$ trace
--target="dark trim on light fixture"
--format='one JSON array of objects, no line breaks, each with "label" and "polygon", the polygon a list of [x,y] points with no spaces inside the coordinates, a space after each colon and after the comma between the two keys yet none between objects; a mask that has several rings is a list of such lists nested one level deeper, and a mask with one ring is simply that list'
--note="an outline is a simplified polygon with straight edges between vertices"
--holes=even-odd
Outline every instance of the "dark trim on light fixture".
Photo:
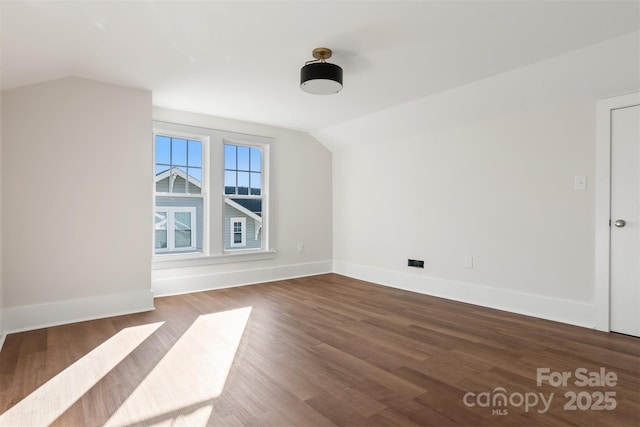
[{"label": "dark trim on light fixture", "polygon": [[323,95],[337,93],[343,88],[343,71],[340,66],[326,62],[326,59],[330,58],[332,54],[331,50],[327,48],[315,48],[313,54],[315,60],[309,61],[301,68],[300,88],[307,93]]}]

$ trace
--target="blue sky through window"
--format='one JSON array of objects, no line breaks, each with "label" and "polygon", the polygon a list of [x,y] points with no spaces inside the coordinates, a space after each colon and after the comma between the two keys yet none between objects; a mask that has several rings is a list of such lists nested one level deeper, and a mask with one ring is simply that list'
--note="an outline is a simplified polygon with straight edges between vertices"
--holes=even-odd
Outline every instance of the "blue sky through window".
[{"label": "blue sky through window", "polygon": [[225,194],[244,195],[254,195],[259,196],[262,192],[262,176],[261,171],[262,153],[260,148],[235,145],[229,144],[225,144],[224,148],[225,186]]},{"label": "blue sky through window", "polygon": [[[197,181],[202,183],[202,142],[197,140],[193,140],[182,138],[177,138],[161,135],[157,135],[155,141],[155,173],[157,175],[173,168],[178,169]],[[190,184],[187,192],[192,193],[201,193],[201,185],[196,185]],[[184,188],[184,184],[183,186],[178,188]],[[173,187],[174,189],[179,187]],[[185,190],[179,191],[184,192]]]}]

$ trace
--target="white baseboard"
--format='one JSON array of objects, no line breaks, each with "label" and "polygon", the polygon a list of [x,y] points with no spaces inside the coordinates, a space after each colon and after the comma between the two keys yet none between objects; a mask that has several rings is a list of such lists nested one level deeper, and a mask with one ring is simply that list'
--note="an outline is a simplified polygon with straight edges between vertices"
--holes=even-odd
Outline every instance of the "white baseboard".
[{"label": "white baseboard", "polygon": [[153,310],[153,293],[150,289],[146,291],[138,291],[98,296],[33,305],[3,308],[4,332],[7,334],[84,321]]},{"label": "white baseboard", "polygon": [[543,296],[449,280],[408,273],[382,269],[340,261],[334,261],[334,269],[335,273],[378,284],[443,298],[535,317],[590,328],[595,328],[595,305],[568,300]]},{"label": "white baseboard", "polygon": [[1,311],[3,330],[0,334],[0,350],[7,334],[89,320],[153,310],[153,297],[158,297],[268,282],[333,272],[358,279],[396,288],[453,300],[594,329],[595,321],[595,306],[591,304],[536,295],[408,273],[382,269],[340,261],[322,261],[310,263],[190,275],[180,274],[180,269],[176,269],[170,277],[156,278],[152,280],[153,291],[139,291],[27,306],[6,308]]},{"label": "white baseboard", "polygon": [[152,277],[152,287],[156,297],[167,296],[247,285],[314,275],[332,272],[333,264],[331,260],[318,262],[241,270],[231,271],[214,271],[198,274],[189,274],[187,269],[162,270],[163,275],[168,273],[169,277]]}]

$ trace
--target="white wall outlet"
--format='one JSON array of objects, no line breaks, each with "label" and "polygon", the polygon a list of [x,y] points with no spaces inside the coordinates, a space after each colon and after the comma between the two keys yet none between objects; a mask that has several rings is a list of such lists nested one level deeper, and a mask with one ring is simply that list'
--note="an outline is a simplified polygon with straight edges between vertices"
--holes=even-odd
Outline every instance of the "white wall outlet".
[{"label": "white wall outlet", "polygon": [[304,243],[300,242],[302,243],[298,243],[297,247],[298,253],[300,253],[304,252]]},{"label": "white wall outlet", "polygon": [[587,177],[585,176],[574,176],[574,189],[577,191],[583,191],[587,189]]},{"label": "white wall outlet", "polygon": [[473,257],[471,256],[465,256],[465,268],[469,269],[473,269]]}]

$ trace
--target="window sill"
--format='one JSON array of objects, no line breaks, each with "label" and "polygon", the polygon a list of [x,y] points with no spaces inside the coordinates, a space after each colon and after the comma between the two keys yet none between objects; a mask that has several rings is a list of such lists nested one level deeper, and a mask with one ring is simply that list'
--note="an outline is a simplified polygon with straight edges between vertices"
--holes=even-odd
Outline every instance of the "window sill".
[{"label": "window sill", "polygon": [[210,265],[225,264],[239,262],[258,261],[276,258],[277,252],[273,250],[267,251],[246,251],[235,253],[230,252],[220,255],[213,255],[192,254],[158,255],[153,257],[152,264],[152,270],[157,270],[174,268],[191,267]]}]

